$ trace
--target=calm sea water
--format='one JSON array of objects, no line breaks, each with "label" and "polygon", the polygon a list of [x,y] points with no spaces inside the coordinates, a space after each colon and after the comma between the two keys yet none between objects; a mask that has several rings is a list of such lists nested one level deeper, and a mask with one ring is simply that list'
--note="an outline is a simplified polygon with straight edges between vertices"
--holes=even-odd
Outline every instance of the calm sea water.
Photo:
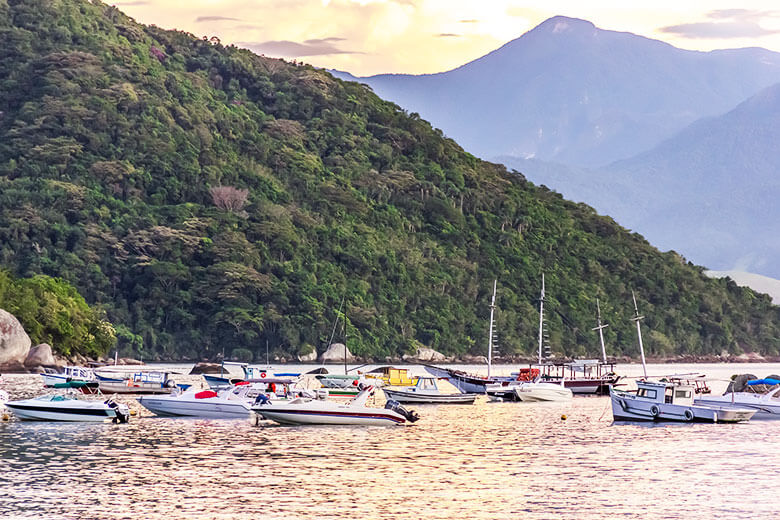
[{"label": "calm sea water", "polygon": [[[652,425],[613,423],[608,397],[577,397],[570,403],[492,403],[481,399],[473,406],[412,406],[423,418],[411,427],[285,427],[245,420],[232,421],[155,418],[128,398],[121,398],[140,413],[125,425],[20,422],[14,419],[0,423],[0,518],[82,519],[87,518],[352,519],[535,519],[570,518],[705,519],[776,514],[780,508],[773,480],[780,471],[780,422],[759,421],[736,425],[678,424]],[[650,375],[700,371],[717,380],[711,382],[714,392],[722,392],[730,374],[751,372],[761,377],[780,372],[780,365],[650,365]],[[1,385],[15,399],[43,393],[38,375],[4,375]],[[640,365],[620,365],[619,374],[641,375]]]}]

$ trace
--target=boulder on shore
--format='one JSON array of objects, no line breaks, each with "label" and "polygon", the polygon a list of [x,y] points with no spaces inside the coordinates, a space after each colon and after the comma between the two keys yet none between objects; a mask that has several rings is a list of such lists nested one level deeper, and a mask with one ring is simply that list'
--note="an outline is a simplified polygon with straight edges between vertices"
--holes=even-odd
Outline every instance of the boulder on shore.
[{"label": "boulder on shore", "polygon": [[345,345],[341,343],[330,344],[328,349],[319,356],[319,362],[345,362],[345,351],[346,353],[346,362],[354,361],[354,357]]},{"label": "boulder on shore", "polygon": [[316,351],[311,351],[310,353],[306,354],[298,355],[297,358],[299,362],[304,363],[309,363],[314,362],[317,360],[317,356]]},{"label": "boulder on shore", "polygon": [[25,367],[54,367],[58,365],[53,355],[51,346],[45,343],[42,343],[31,348],[24,362]]},{"label": "boulder on shore", "polygon": [[27,356],[31,346],[31,340],[20,323],[15,316],[4,310],[0,309],[0,365],[5,365],[14,366],[23,364]]}]

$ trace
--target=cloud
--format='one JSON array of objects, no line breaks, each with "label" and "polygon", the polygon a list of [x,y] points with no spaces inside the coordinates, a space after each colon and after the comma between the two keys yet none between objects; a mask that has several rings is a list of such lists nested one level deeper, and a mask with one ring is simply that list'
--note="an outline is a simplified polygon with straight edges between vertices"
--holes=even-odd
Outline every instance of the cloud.
[{"label": "cloud", "polygon": [[202,22],[223,21],[240,21],[240,19],[231,17],[217,16],[200,16],[195,19],[195,22]]},{"label": "cloud", "polygon": [[285,57],[289,58],[315,56],[343,54],[362,54],[364,53],[340,49],[333,44],[345,40],[344,38],[331,37],[322,39],[313,39],[307,40],[302,43],[284,40],[260,42],[237,42],[238,46],[245,47],[255,52],[273,56]]},{"label": "cloud", "polygon": [[708,12],[707,17],[713,21],[689,23],[670,26],[660,28],[659,31],[667,34],[671,34],[691,39],[756,38],[780,32],[780,31],[765,29],[758,23],[764,19],[778,16],[778,11],[763,11],[743,9],[725,9]]},{"label": "cloud", "polygon": [[151,1],[143,0],[135,0],[137,1],[117,2],[116,2],[111,5],[118,6],[140,6],[149,5]]},{"label": "cloud", "polygon": [[479,23],[479,20],[475,19],[467,19],[463,20],[459,20],[458,23],[468,24],[472,24]]},{"label": "cloud", "polygon": [[437,35],[436,36],[436,37],[443,38],[457,38],[461,37],[461,35],[452,33],[441,33]]}]

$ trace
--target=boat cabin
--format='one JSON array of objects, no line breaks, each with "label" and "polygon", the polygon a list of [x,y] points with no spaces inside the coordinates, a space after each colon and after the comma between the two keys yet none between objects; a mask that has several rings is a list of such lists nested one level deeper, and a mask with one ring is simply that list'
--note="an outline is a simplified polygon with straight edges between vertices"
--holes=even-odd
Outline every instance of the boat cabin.
[{"label": "boat cabin", "polygon": [[44,373],[42,374],[57,375],[63,376],[70,379],[77,380],[90,381],[96,379],[92,369],[78,366],[66,366],[59,369],[44,367]]},{"label": "boat cabin", "polygon": [[653,402],[669,404],[675,404],[685,406],[692,406],[695,390],[693,386],[668,382],[661,382],[641,381],[637,381],[637,398]]},{"label": "boat cabin", "polygon": [[408,375],[408,369],[389,366],[385,366],[374,369],[362,375],[367,378],[374,378],[382,380],[386,385],[393,386],[414,386],[419,378]]}]

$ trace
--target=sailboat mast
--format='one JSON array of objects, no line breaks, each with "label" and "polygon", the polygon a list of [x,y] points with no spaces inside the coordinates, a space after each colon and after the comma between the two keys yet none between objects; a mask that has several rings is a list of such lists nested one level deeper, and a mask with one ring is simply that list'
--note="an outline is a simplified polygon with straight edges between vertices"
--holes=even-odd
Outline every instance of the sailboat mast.
[{"label": "sailboat mast", "polygon": [[635,310],[635,316],[630,320],[635,322],[637,329],[638,340],[640,351],[642,365],[645,379],[647,379],[647,375],[645,359],[641,332],[640,321],[645,317],[639,315],[639,312],[634,292],[632,289],[632,296],[634,304]]},{"label": "sailboat mast", "polygon": [[541,366],[542,362],[543,336],[543,313],[545,293],[544,273],[542,273],[542,283],[540,301],[539,325],[538,348],[538,362]]},{"label": "sailboat mast", "polygon": [[599,299],[596,300],[597,306],[597,327],[591,330],[598,330],[599,334],[600,342],[602,353],[602,357],[603,363],[607,363],[605,344],[603,334],[603,329],[609,326],[606,324],[602,325],[601,321]]},{"label": "sailboat mast", "polygon": [[491,376],[492,359],[493,341],[494,312],[495,308],[496,289],[497,285],[497,280],[494,280],[494,284],[492,298],[490,306],[489,338],[488,349],[488,358],[487,356],[488,364],[487,377],[490,378]]}]

